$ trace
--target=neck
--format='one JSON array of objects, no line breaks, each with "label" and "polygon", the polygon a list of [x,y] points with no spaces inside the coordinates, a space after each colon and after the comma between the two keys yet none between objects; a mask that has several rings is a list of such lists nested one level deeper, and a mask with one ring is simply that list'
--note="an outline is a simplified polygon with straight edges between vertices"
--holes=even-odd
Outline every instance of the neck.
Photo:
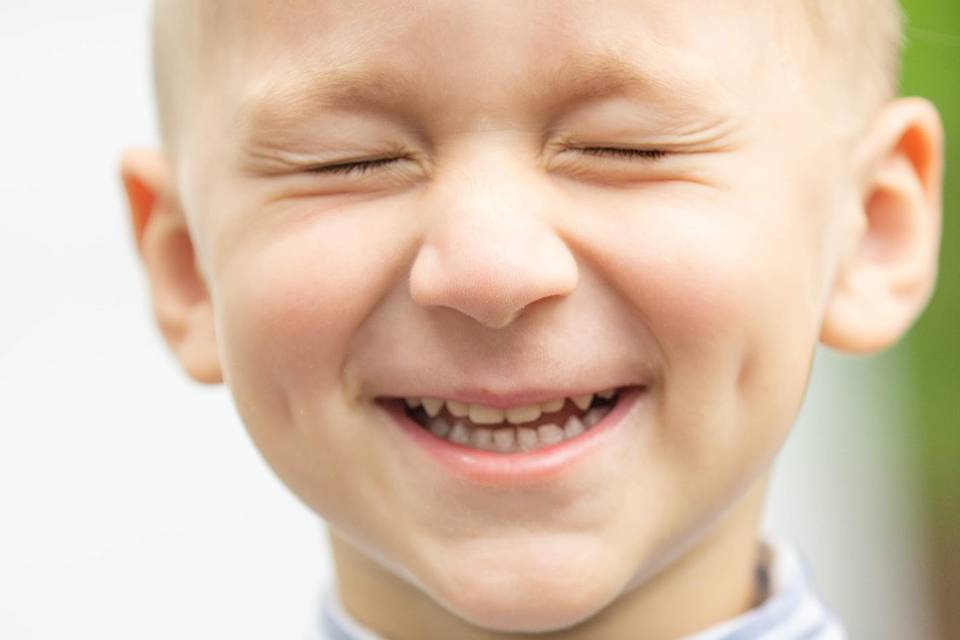
[{"label": "neck", "polygon": [[[584,640],[601,637],[624,637],[653,640],[682,637],[741,614],[759,604],[755,573],[759,558],[758,529],[767,482],[765,475],[697,541],[653,576],[627,589],[612,603],[587,620],[569,628],[535,635],[540,640]],[[331,546],[336,567],[339,597],[346,611],[361,624],[390,640],[402,640],[427,637],[454,637],[466,640],[529,640],[530,634],[491,632],[469,624],[444,609],[415,587],[383,567],[330,529]]]}]

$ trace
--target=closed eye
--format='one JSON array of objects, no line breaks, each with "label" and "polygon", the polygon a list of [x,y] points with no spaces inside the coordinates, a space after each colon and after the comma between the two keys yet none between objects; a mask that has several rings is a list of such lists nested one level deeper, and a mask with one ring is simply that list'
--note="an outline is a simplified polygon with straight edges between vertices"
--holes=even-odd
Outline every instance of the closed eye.
[{"label": "closed eye", "polygon": [[[373,159],[353,161],[329,165],[310,167],[307,171],[311,173],[334,175],[362,175],[391,165],[405,159],[405,157],[385,157]],[[570,149],[586,155],[612,158],[657,160],[666,156],[667,152],[661,149],[641,149],[610,147],[582,147]]]},{"label": "closed eye", "polygon": [[375,159],[346,162],[332,165],[318,166],[308,168],[308,172],[313,173],[340,175],[361,175],[373,170],[379,169],[390,165],[404,159],[403,157],[388,157]]},{"label": "closed eye", "polygon": [[667,152],[661,149],[641,149],[610,147],[583,147],[572,149],[587,155],[605,157],[629,159],[636,159],[655,160],[660,159],[666,156]]}]

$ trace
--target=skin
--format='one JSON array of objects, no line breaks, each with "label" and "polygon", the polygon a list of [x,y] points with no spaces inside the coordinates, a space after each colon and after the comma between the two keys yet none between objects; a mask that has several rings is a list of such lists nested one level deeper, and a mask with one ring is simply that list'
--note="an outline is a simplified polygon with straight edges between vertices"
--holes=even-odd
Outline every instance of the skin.
[{"label": "skin", "polygon": [[[777,3],[550,2],[540,3],[411,2],[344,2],[250,2],[222,10],[200,49],[203,91],[190,92],[170,153],[131,149],[121,162],[134,232],[148,274],[160,328],[190,375],[203,382],[227,381],[252,440],[281,479],[329,524],[340,597],[353,616],[387,638],[508,638],[536,632],[547,638],[671,638],[697,631],[756,606],[757,531],[770,466],[801,405],[816,343],[853,352],[870,352],[894,343],[923,308],[933,288],[939,232],[942,135],[935,108],[917,99],[887,102],[856,132],[831,129],[825,89],[791,52],[808,32],[796,27],[800,14]],[[373,403],[378,396],[450,396],[465,388],[503,394],[520,389],[601,389],[646,383],[647,396],[609,445],[548,481],[495,487],[454,480],[411,444]],[[400,160],[359,174],[333,176],[309,168],[385,158]],[[662,152],[662,157],[618,157],[601,150],[616,147]]]}]

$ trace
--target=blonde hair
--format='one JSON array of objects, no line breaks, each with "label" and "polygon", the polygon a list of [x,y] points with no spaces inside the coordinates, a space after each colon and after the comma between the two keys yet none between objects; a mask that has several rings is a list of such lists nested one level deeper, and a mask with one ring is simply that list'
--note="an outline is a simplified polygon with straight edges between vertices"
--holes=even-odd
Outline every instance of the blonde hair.
[{"label": "blonde hair", "polygon": [[897,95],[902,49],[904,16],[898,0],[803,0],[815,42],[822,52],[819,63],[830,66],[836,73],[836,79],[848,88],[847,94],[865,111],[869,112]]}]

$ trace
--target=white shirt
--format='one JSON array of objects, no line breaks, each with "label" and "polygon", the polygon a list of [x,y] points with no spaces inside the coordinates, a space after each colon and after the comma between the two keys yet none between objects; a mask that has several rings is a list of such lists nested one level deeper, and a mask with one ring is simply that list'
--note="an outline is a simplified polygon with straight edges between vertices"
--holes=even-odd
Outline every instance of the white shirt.
[{"label": "white shirt", "polygon": [[[768,595],[760,605],[738,616],[677,640],[846,640],[846,634],[841,622],[825,607],[814,592],[807,567],[793,544],[777,539],[769,539],[763,543],[765,547],[764,560],[758,570],[758,578]],[[308,636],[309,640],[387,640],[361,625],[347,613],[340,602],[334,586],[326,593],[321,611],[312,625]]]}]

